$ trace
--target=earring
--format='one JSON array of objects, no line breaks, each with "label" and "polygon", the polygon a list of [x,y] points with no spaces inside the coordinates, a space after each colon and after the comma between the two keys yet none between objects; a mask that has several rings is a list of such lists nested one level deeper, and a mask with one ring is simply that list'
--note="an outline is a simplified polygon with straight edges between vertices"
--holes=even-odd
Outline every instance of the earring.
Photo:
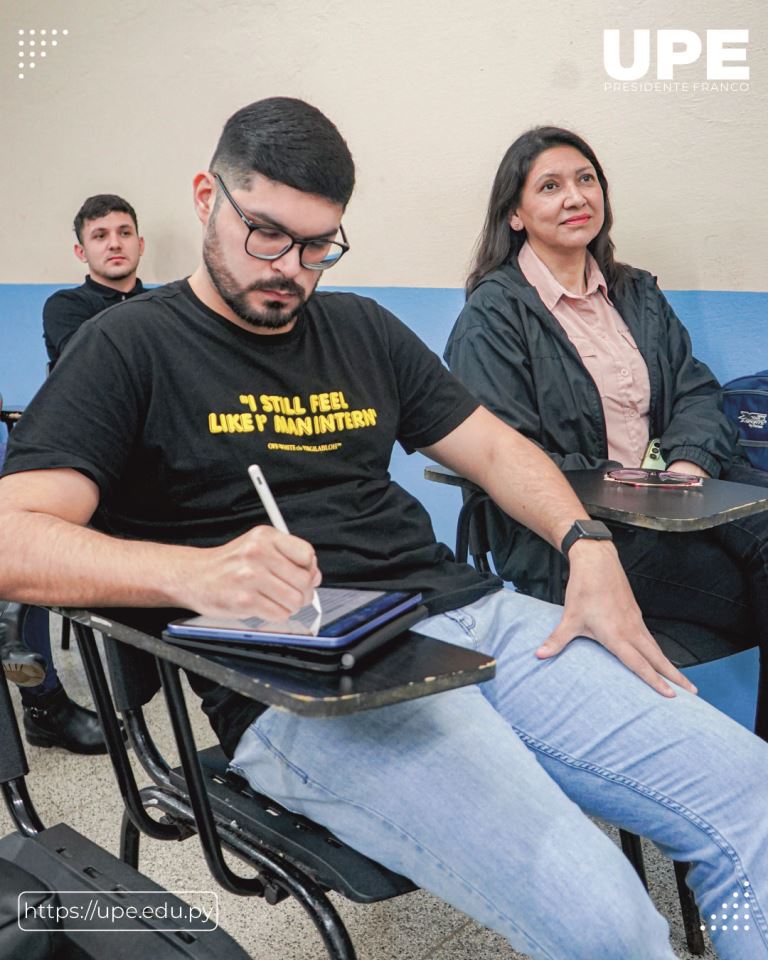
[{"label": "earring", "polygon": [[522,222],[518,216],[513,215],[510,221],[510,225],[512,229],[516,231],[519,231],[524,228]]}]

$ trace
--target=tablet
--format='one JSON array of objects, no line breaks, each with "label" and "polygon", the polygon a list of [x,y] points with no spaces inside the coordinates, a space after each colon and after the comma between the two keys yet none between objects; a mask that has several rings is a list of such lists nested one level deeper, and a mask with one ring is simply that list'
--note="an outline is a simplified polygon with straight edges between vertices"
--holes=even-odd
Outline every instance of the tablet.
[{"label": "tablet", "polygon": [[345,646],[334,648],[311,647],[273,643],[258,644],[252,640],[223,639],[218,637],[190,637],[174,636],[165,631],[162,637],[168,642],[192,651],[220,657],[234,657],[245,663],[257,663],[260,668],[265,665],[330,673],[340,673],[352,671],[362,663],[401,642],[406,642],[409,636],[409,629],[429,615],[425,606],[419,604]]},{"label": "tablet", "polygon": [[421,601],[421,594],[396,591],[379,591],[333,588],[319,588],[318,593],[323,612],[317,635],[311,630],[317,611],[309,604],[288,619],[277,623],[256,618],[241,620],[202,616],[174,621],[167,626],[169,636],[188,637],[210,637],[259,644],[291,645],[319,649],[332,649],[345,646],[361,638],[378,627],[416,606]]}]

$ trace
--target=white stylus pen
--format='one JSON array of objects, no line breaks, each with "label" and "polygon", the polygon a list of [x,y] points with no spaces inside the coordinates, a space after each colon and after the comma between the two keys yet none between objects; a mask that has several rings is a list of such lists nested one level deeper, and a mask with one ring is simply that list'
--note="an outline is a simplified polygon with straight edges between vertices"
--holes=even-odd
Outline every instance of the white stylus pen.
[{"label": "white stylus pen", "polygon": [[[279,531],[288,535],[289,531],[280,510],[260,467],[255,464],[248,466],[248,474],[259,496],[271,523]],[[318,614],[312,631],[316,633],[319,624],[319,620],[322,614],[322,610],[317,590],[313,590],[312,606]]]}]

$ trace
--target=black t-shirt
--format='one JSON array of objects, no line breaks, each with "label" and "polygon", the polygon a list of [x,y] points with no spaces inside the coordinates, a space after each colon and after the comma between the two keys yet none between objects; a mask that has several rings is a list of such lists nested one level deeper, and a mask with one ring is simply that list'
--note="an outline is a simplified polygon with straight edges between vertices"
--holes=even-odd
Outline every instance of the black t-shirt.
[{"label": "black t-shirt", "polygon": [[[408,451],[437,442],[465,420],[478,404],[407,327],[372,300],[341,293],[315,293],[289,333],[264,336],[245,331],[204,306],[183,280],[138,296],[83,325],[76,349],[66,352],[12,434],[5,473],[60,467],[76,468],[98,484],[102,498],[92,525],[108,533],[127,538],[203,546],[220,544],[268,520],[245,470],[252,461],[261,465],[291,532],[314,544],[325,584],[422,591],[433,613],[462,606],[499,587],[501,582],[455,562],[449,549],[435,540],[429,516],[420,503],[391,479],[388,471],[393,444],[399,440]],[[235,731],[230,723],[233,696],[218,691],[204,705],[223,744],[231,750],[259,706],[243,709]]]},{"label": "black t-shirt", "polygon": [[64,348],[83,323],[108,307],[145,292],[141,281],[137,279],[133,288],[127,292],[123,292],[95,281],[88,275],[83,284],[77,287],[58,291],[46,300],[43,309],[43,334],[47,352],[52,366],[56,363]]}]

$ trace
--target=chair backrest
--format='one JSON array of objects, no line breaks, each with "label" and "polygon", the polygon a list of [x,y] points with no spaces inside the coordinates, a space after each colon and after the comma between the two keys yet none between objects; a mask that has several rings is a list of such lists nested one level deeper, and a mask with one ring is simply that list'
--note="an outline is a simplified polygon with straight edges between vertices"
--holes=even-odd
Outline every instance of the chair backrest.
[{"label": "chair backrest", "polygon": [[[120,711],[140,708],[150,701],[161,687],[160,680],[155,659],[146,652],[114,640],[103,634],[104,646],[116,709]],[[108,618],[144,633],[159,637],[168,621],[168,614],[157,610],[138,608],[121,608],[104,611]]]},{"label": "chair backrest", "polygon": [[104,645],[115,704],[118,711],[122,711],[139,708],[149,702],[160,688],[160,681],[155,661],[149,654],[104,636]]},{"label": "chair backrest", "polygon": [[[489,568],[487,558],[491,550],[488,532],[488,510],[492,505],[492,501],[486,497],[484,502],[476,507],[472,512],[470,520],[469,537],[469,551],[475,560],[476,566],[480,557],[485,558],[485,563],[480,562],[480,569],[485,573]],[[463,501],[467,503],[471,495],[462,490]]]}]

